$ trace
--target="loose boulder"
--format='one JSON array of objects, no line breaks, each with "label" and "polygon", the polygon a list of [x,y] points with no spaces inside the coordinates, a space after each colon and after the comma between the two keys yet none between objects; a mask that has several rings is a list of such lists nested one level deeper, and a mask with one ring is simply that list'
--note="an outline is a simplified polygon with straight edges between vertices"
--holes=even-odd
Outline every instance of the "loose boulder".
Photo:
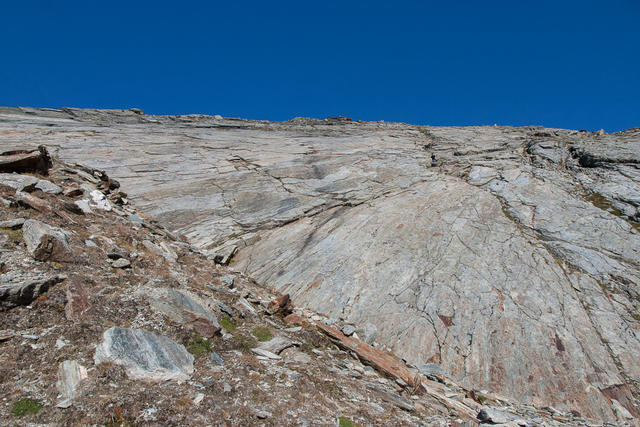
[{"label": "loose boulder", "polygon": [[58,407],[65,408],[71,405],[72,399],[78,395],[78,389],[81,382],[88,377],[86,368],[80,364],[75,360],[66,360],[60,364],[58,371],[57,389],[60,393],[62,400],[57,405]]},{"label": "loose boulder", "polygon": [[44,146],[40,146],[37,150],[30,151],[22,150],[10,151],[0,154],[0,172],[12,173],[13,172],[19,173],[32,172],[36,172],[47,176],[49,168],[52,166],[52,162],[48,152]]},{"label": "loose boulder", "polygon": [[5,310],[22,305],[28,305],[39,296],[47,292],[49,288],[65,279],[65,276],[57,275],[53,276],[42,276],[44,277],[29,280],[19,281],[15,283],[0,284],[0,311]]},{"label": "loose boulder", "polygon": [[30,175],[26,175],[10,173],[0,173],[0,184],[11,188],[17,191],[29,191],[33,190],[39,181],[36,177]]},{"label": "loose boulder", "polygon": [[214,312],[207,307],[206,303],[196,296],[190,293],[169,288],[161,288],[159,289],[151,289],[147,291],[150,298],[150,304],[153,309],[164,314],[172,320],[176,322],[195,329],[199,334],[206,338],[210,338],[221,330],[220,325]]},{"label": "loose boulder", "polygon": [[138,329],[129,329],[113,327],[104,332],[102,343],[97,346],[94,358],[96,365],[101,363],[110,362],[124,367],[128,377],[134,379],[155,382],[170,380],[181,382],[189,379],[194,370],[194,357],[181,345],[166,337]]},{"label": "loose boulder", "polygon": [[22,228],[23,238],[26,244],[28,251],[33,258],[40,261],[55,261],[66,262],[71,261],[73,257],[73,253],[67,241],[66,235],[63,231],[36,220],[29,219],[25,221]]}]

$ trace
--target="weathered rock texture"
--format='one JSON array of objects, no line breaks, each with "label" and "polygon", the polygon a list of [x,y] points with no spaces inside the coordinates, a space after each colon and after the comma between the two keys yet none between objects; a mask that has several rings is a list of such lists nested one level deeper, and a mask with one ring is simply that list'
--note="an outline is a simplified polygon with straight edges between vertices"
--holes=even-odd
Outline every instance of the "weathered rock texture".
[{"label": "weathered rock texture", "polygon": [[640,345],[640,239],[637,222],[640,218],[640,128],[612,134],[531,127],[488,127],[442,128],[332,120],[297,119],[280,124],[198,116],[155,117],[125,111],[2,109],[0,113],[0,148],[47,145],[61,158],[103,169],[123,183],[137,207],[212,254],[235,254],[230,266],[290,296],[294,302],[357,326],[371,324],[378,331],[372,339],[414,364],[437,363],[456,381],[490,389],[524,402],[558,407],[601,419],[615,419],[619,406],[639,417]]},{"label": "weathered rock texture", "polygon": [[194,357],[181,345],[164,336],[160,336],[150,332],[137,329],[128,329],[113,327],[104,332],[104,341],[96,348],[94,359],[96,364],[110,362],[125,367],[127,375],[131,378],[152,381],[163,381],[170,380],[183,381],[189,379],[194,369],[193,365]]}]

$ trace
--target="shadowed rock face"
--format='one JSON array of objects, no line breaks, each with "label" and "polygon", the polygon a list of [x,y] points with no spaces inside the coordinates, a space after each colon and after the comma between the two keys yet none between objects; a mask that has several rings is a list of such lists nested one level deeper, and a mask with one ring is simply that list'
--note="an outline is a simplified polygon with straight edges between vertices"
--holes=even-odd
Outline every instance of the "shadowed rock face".
[{"label": "shadowed rock face", "polygon": [[44,144],[65,161],[77,161],[104,170],[120,181],[137,206],[202,248],[217,253],[234,246],[238,248],[232,267],[291,295],[294,302],[356,325],[374,324],[378,332],[375,340],[414,364],[438,363],[454,378],[466,384],[495,390],[521,401],[553,406],[604,419],[614,418],[612,398],[638,417],[639,409],[633,405],[640,379],[640,294],[640,238],[638,231],[640,196],[640,129],[607,135],[534,127],[490,127],[438,128],[391,124],[298,119],[283,123],[256,122],[199,116],[157,117],[122,111],[0,109],[0,145],[5,151]]}]

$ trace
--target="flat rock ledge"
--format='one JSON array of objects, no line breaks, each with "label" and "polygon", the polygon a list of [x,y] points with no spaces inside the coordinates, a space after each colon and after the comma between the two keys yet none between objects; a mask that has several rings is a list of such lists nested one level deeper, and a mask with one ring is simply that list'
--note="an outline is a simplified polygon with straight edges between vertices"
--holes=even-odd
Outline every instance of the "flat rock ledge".
[{"label": "flat rock ledge", "polygon": [[166,337],[142,330],[113,327],[104,332],[102,343],[97,346],[94,358],[95,364],[110,362],[124,367],[129,378],[154,382],[158,382],[170,380],[181,382],[189,379],[194,370],[194,357],[181,345]]}]

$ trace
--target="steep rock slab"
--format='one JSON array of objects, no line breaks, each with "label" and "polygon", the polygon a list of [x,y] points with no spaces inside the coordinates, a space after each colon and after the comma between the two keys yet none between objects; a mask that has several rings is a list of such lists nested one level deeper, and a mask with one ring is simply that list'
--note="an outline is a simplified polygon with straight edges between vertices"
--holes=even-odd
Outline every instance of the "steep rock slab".
[{"label": "steep rock slab", "polygon": [[137,379],[155,382],[168,380],[183,381],[189,379],[194,370],[193,364],[194,358],[183,346],[166,337],[157,335],[153,333],[137,329],[128,329],[113,327],[104,332],[103,341],[97,346],[94,358],[96,364],[111,362],[124,367],[128,376],[133,379]]},{"label": "steep rock slab", "polygon": [[433,174],[427,182],[418,184],[400,193],[379,198],[365,205],[337,208],[295,222],[266,234],[252,246],[238,252],[233,267],[292,295],[293,300],[335,318],[340,317],[353,324],[373,323],[378,328],[377,341],[416,365],[431,362],[439,363],[457,379],[538,404],[551,400],[561,406],[597,417],[612,416],[609,399],[598,390],[625,383],[614,360],[600,338],[571,281],[546,248],[502,214],[502,206],[493,196],[454,178]]}]

